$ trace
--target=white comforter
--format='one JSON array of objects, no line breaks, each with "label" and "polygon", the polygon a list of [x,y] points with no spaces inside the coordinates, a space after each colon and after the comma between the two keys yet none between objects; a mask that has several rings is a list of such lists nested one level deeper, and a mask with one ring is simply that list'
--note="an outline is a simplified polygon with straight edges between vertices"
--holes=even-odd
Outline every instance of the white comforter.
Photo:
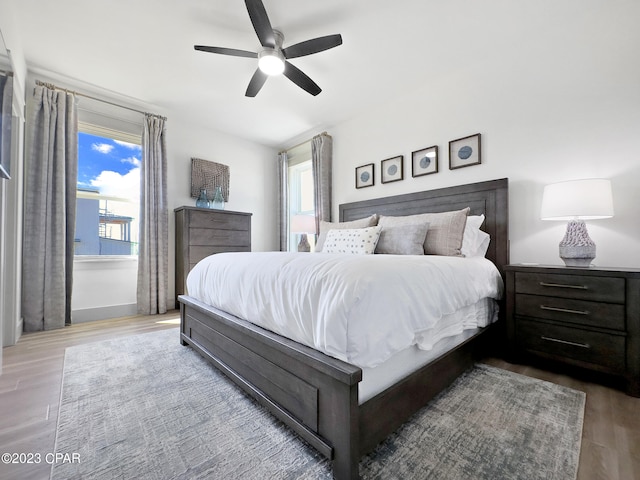
[{"label": "white comforter", "polygon": [[188,275],[187,288],[189,295],[205,303],[335,357],[361,367],[374,367],[398,352],[414,344],[428,350],[441,338],[459,333],[464,329],[486,325],[438,325],[444,316],[486,297],[498,299],[502,296],[502,280],[494,264],[483,258],[465,258],[433,256],[364,255],[274,252],[254,252],[250,253],[226,253],[213,255],[199,262]]}]

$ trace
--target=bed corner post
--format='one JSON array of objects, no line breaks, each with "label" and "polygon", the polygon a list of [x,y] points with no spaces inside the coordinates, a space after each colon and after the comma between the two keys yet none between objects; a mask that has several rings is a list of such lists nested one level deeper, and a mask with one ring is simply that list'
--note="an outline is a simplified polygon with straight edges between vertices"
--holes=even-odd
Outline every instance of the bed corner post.
[{"label": "bed corner post", "polygon": [[189,344],[184,340],[184,336],[186,333],[186,320],[185,316],[186,314],[185,309],[185,305],[181,302],[179,302],[180,312],[180,318],[181,322],[180,327],[180,342],[182,346],[185,346]]},{"label": "bed corner post", "polygon": [[358,397],[358,390],[357,385],[344,385],[344,395],[336,395],[333,400],[332,429],[335,435],[332,439],[333,449],[333,457],[332,464],[333,476],[335,480],[359,480],[360,443]]}]

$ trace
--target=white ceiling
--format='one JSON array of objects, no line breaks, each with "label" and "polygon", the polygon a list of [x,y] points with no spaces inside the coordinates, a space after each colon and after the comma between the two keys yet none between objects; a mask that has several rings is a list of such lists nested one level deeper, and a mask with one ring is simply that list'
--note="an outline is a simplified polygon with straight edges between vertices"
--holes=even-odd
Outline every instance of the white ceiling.
[{"label": "white ceiling", "polygon": [[255,99],[243,95],[258,62],[253,59],[223,56],[193,50],[194,43],[256,51],[260,46],[242,0],[54,0],[22,0],[13,2],[26,63],[37,71],[51,72],[139,100],[177,118],[191,118],[199,124],[273,147],[285,147],[302,134],[325,129],[428,84],[432,78],[467,69],[471,80],[475,73],[508,62],[532,62],[543,57],[562,34],[562,23],[584,13],[585,5],[577,12],[578,1],[558,2],[554,0],[519,1],[509,0],[263,0],[273,27],[285,33],[284,47],[315,37],[338,33],[343,36],[343,46],[292,61],[324,90],[315,98],[283,77],[270,78]]}]

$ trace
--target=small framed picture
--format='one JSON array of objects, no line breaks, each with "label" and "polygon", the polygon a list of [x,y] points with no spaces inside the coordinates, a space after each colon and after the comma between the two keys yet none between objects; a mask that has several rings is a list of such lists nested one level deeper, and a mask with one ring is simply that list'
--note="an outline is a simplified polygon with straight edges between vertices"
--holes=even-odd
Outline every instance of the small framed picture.
[{"label": "small framed picture", "polygon": [[356,188],[360,188],[369,187],[374,185],[374,163],[358,166],[355,171],[356,177]]},{"label": "small framed picture", "polygon": [[449,168],[451,170],[479,164],[481,163],[481,134],[476,134],[455,140],[449,142]]},{"label": "small framed picture", "polygon": [[412,177],[416,177],[436,173],[438,172],[438,146],[436,145],[412,152]]},{"label": "small framed picture", "polygon": [[390,158],[381,161],[381,183],[388,183],[396,181],[399,181],[403,179],[403,156],[402,155]]}]

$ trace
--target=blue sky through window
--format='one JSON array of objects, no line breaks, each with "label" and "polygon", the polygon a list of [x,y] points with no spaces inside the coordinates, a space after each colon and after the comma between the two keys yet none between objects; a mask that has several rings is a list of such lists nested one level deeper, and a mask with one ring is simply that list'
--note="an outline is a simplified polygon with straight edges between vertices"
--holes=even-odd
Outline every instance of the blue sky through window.
[{"label": "blue sky through window", "polygon": [[78,137],[78,188],[87,188],[98,189],[101,194],[138,200],[139,193],[141,146],[95,135],[79,132]]}]

